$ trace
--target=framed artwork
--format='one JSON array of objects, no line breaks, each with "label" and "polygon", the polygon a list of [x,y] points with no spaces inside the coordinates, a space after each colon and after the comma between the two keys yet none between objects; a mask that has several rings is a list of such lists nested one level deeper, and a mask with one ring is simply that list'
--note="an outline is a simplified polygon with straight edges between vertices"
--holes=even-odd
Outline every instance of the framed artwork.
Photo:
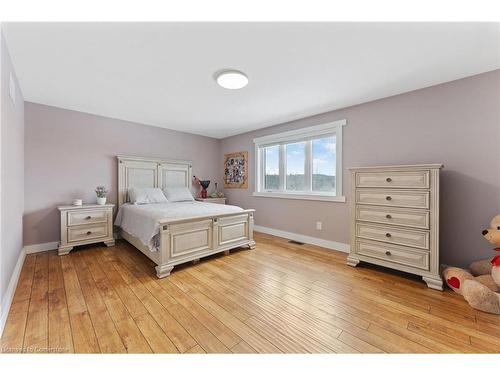
[{"label": "framed artwork", "polygon": [[242,152],[232,153],[224,155],[224,188],[240,188],[244,189],[248,188],[248,154],[247,150]]}]

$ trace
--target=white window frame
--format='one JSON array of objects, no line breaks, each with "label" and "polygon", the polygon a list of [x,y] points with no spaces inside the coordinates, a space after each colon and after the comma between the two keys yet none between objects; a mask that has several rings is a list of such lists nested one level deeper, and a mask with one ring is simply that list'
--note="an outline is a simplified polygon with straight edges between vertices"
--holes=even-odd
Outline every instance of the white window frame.
[{"label": "white window frame", "polygon": [[[343,194],[343,187],[342,178],[343,174],[342,153],[342,148],[343,140],[342,129],[347,123],[346,119],[300,129],[256,138],[253,140],[255,148],[255,188],[253,196],[264,197],[294,199],[313,200],[339,202],[345,202],[346,198]],[[264,147],[296,142],[301,142],[320,137],[331,135],[336,135],[336,190],[335,194],[326,192],[316,192],[312,191],[298,192],[286,191],[283,185],[284,181],[286,154],[285,147],[280,147],[280,163],[279,167],[280,179],[280,189],[274,191],[265,189],[264,184],[265,178]],[[306,183],[310,186],[310,165],[306,161],[305,166]],[[306,153],[312,154],[310,143],[306,143]],[[305,160],[311,160],[311,156]]]}]

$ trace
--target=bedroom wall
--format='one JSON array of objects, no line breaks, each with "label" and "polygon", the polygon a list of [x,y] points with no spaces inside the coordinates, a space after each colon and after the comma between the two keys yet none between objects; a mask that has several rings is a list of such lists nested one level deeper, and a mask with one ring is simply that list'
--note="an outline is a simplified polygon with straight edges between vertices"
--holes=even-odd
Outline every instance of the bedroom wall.
[{"label": "bedroom wall", "polygon": [[[8,287],[23,247],[23,228],[22,223],[24,200],[24,101],[10,57],[3,34],[1,34],[1,44],[0,48],[1,62],[1,76],[0,109],[1,115],[0,138],[0,167],[1,171],[0,196],[0,236],[1,240],[0,259],[0,299],[1,303],[0,334],[6,317],[7,308],[10,304],[10,297]],[[15,95],[15,104],[11,99],[9,93],[9,84],[11,73],[16,86]]]},{"label": "bedroom wall", "polygon": [[109,188],[108,200],[115,204],[117,200],[117,168],[116,155],[120,154],[171,159],[191,160],[193,164],[193,174],[214,181],[221,180],[221,164],[219,160],[219,141],[215,139],[114,119],[38,104],[26,102],[25,107],[26,134],[25,141],[25,172],[26,186],[25,190],[24,245],[40,244],[59,240],[59,217],[56,205],[71,203],[74,198],[81,198],[87,203],[95,203],[96,199],[94,190],[97,185],[103,185]]},{"label": "bedroom wall", "polygon": [[[256,209],[256,224],[267,227],[343,243],[349,243],[349,176],[347,167],[397,164],[443,163],[441,198],[441,261],[448,264],[465,265],[474,260],[493,256],[492,247],[481,235],[482,229],[488,226],[490,219],[500,211],[500,70],[491,72],[311,117],[223,139],[219,160],[223,160],[224,153],[248,150],[249,154],[249,188],[226,190],[230,203]],[[349,124],[344,129],[344,190],[348,203],[307,201],[258,197],[253,197],[254,183],[254,151],[253,138],[261,136],[319,124],[345,118]],[[316,221],[323,221],[323,231],[315,230]]]}]

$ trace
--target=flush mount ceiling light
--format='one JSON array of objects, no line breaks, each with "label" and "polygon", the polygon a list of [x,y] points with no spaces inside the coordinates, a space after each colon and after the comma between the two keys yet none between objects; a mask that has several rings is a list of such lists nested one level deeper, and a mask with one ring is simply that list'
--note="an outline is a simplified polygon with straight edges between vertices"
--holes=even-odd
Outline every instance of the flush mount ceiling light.
[{"label": "flush mount ceiling light", "polygon": [[243,72],[235,70],[223,70],[215,74],[215,79],[218,85],[224,88],[229,89],[240,89],[244,87],[248,84],[248,78]]}]

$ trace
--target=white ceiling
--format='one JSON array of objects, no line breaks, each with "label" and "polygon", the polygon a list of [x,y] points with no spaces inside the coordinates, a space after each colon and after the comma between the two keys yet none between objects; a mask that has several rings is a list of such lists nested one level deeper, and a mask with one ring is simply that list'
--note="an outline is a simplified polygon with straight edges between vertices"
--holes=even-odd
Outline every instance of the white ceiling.
[{"label": "white ceiling", "polygon": [[[500,68],[500,24],[492,23],[6,23],[2,26],[25,99],[29,101],[157,126],[220,138],[360,103],[401,93]],[[216,85],[213,74],[225,68],[241,70],[249,76],[249,85],[241,90],[226,90]]]}]

